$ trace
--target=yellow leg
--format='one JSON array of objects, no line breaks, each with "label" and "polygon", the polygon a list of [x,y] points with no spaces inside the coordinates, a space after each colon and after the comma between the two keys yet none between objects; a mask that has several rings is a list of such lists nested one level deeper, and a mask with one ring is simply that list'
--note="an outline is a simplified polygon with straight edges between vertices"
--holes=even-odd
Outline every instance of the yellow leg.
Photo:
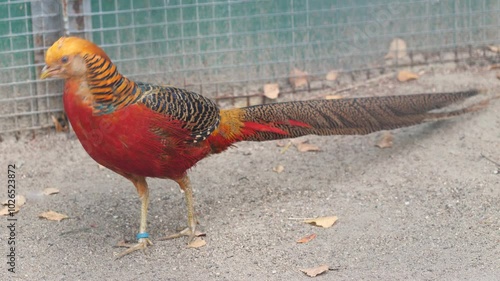
[{"label": "yellow leg", "polygon": [[126,245],[128,249],[119,254],[116,258],[120,258],[135,251],[140,250],[146,250],[147,246],[152,245],[149,235],[146,231],[147,225],[147,217],[149,201],[149,192],[146,180],[144,177],[134,177],[129,178],[133,183],[136,188],[140,198],[141,202],[141,216],[139,234],[137,235],[138,243],[134,245]]},{"label": "yellow leg", "polygon": [[170,235],[164,238],[158,240],[163,240],[172,239],[184,236],[188,236],[188,244],[192,242],[196,236],[202,235],[201,233],[197,233],[196,230],[197,221],[195,216],[194,203],[193,192],[191,186],[190,181],[187,175],[186,175],[176,181],[184,192],[186,203],[187,211],[188,227],[181,231],[175,234]]}]

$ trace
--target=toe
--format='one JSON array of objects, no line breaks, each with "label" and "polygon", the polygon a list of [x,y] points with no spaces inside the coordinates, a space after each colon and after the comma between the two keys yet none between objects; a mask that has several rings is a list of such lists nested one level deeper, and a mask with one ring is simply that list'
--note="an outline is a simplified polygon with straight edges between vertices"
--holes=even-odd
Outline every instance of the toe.
[{"label": "toe", "polygon": [[144,254],[147,248],[147,247],[153,245],[149,238],[143,238],[139,239],[138,243],[134,245],[123,244],[119,246],[129,247],[126,250],[120,253],[116,256],[116,259],[118,259],[122,257],[138,250],[143,250]]}]

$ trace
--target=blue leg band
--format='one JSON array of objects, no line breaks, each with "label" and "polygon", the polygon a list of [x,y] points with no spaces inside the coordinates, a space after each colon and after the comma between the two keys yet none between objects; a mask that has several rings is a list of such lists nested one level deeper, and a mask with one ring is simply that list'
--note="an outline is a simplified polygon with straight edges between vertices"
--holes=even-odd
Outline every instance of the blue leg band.
[{"label": "blue leg band", "polygon": [[142,233],[138,233],[136,236],[136,237],[138,240],[142,238],[149,238],[149,233],[145,232],[140,232]]}]

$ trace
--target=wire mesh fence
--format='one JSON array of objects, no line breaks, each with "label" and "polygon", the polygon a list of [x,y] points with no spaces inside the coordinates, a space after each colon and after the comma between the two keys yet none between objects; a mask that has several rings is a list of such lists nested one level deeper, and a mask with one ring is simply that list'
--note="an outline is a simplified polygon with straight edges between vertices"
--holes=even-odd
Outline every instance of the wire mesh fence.
[{"label": "wire mesh fence", "polygon": [[[120,72],[133,79],[188,88],[216,99],[220,104],[243,105],[262,102],[263,84],[278,83],[283,93],[334,87],[342,82],[326,80],[326,74],[334,69],[338,73],[361,73],[368,78],[399,67],[449,61],[472,61],[479,56],[493,61],[498,59],[496,50],[485,46],[497,46],[500,41],[500,0],[409,0],[405,1],[371,0],[157,0],[142,1],[122,0],[39,0],[25,1],[1,0],[0,5],[0,133],[15,132],[54,126],[53,119],[62,116],[62,80],[39,81],[38,76],[43,65],[44,51],[61,36],[67,35],[84,37],[100,45],[117,65]],[[307,72],[307,85],[302,89],[291,87],[288,80],[294,68]],[[396,53],[388,53],[391,42],[397,43]]]}]

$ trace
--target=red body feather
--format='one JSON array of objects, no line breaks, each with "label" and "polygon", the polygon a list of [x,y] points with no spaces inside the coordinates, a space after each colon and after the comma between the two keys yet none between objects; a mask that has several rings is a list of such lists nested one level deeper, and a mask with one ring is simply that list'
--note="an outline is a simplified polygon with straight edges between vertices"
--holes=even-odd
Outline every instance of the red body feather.
[{"label": "red body feather", "polygon": [[[190,143],[186,142],[190,135],[189,130],[183,129],[179,121],[173,120],[164,115],[151,110],[142,104],[133,104],[110,114],[100,115],[95,115],[91,107],[82,100],[81,96],[76,93],[79,84],[68,79],[66,85],[63,99],[66,112],[76,134],[85,149],[92,158],[103,166],[123,175],[132,174],[140,176],[177,179],[182,177],[188,169],[195,165],[198,161],[210,154],[212,150],[208,142]],[[231,143],[222,144],[227,147]]]}]

